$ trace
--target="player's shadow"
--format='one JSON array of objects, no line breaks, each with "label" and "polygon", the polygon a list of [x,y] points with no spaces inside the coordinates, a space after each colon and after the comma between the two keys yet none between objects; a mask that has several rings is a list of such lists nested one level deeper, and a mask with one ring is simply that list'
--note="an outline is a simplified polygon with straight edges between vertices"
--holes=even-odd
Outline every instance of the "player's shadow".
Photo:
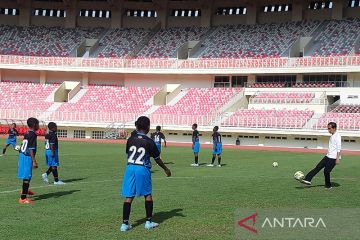
[{"label": "player's shadow", "polygon": [[176,164],[173,162],[164,162],[165,165]]},{"label": "player's shadow", "polygon": [[[184,210],[180,208],[176,209],[175,209],[168,211],[164,211],[155,213],[153,218],[154,220],[154,222],[161,223],[165,222],[165,221],[174,217],[185,217],[185,215],[181,213]],[[133,224],[131,225],[134,227],[144,224],[146,222],[146,218],[145,218],[138,220]]]},{"label": "player's shadow", "polygon": [[63,180],[63,182],[68,183],[80,181],[87,179],[85,178],[73,178],[71,179]]},{"label": "player's shadow", "polygon": [[[323,184],[319,184],[317,185],[304,185],[296,187],[296,189],[302,189],[313,188],[317,188],[321,187],[323,188],[326,186]],[[342,186],[339,184],[340,183],[332,182],[332,187],[335,188]]]},{"label": "player's shadow", "polygon": [[36,201],[43,200],[51,198],[58,198],[63,196],[70,195],[76,192],[78,192],[81,190],[71,190],[69,191],[62,191],[50,193],[39,195],[34,196],[34,200]]}]

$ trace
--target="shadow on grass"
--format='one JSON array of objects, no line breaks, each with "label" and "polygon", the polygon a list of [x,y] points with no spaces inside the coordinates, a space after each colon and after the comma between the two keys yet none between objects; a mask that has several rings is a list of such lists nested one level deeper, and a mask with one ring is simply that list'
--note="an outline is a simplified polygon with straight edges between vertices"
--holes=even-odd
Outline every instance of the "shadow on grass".
[{"label": "shadow on grass", "polygon": [[85,178],[73,178],[71,179],[63,180],[63,182],[67,183],[81,181],[87,179]]},{"label": "shadow on grass", "polygon": [[165,166],[166,165],[170,164],[168,165],[172,164],[176,164],[173,162],[164,162]]},{"label": "shadow on grass", "polygon": [[43,200],[51,198],[58,198],[63,196],[70,195],[76,192],[78,192],[81,190],[72,190],[68,191],[62,191],[50,193],[34,196],[34,200],[36,201]]},{"label": "shadow on grass", "polygon": [[[165,221],[174,217],[185,217],[185,215],[181,213],[184,210],[180,208],[176,209],[175,209],[168,211],[163,211],[155,213],[153,218],[154,220],[154,222],[161,223],[165,222]],[[144,224],[145,224],[146,220],[146,218],[142,218],[144,219],[137,220],[134,224],[131,225],[134,227]]]},{"label": "shadow on grass", "polygon": [[[324,188],[325,186],[324,184],[320,184],[318,185],[304,185],[296,187],[296,189],[302,189],[313,188],[317,188],[321,187]],[[335,188],[342,186],[339,184],[340,183],[332,182],[332,187]]]}]

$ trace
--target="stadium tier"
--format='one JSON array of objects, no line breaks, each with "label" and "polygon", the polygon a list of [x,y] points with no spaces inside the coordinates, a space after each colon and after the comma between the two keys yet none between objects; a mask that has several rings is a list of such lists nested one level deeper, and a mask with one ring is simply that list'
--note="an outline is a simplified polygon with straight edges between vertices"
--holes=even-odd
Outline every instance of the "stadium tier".
[{"label": "stadium tier", "polygon": [[303,128],[308,121],[313,116],[314,112],[309,110],[285,110],[287,109],[279,110],[274,109],[270,110],[248,109],[246,110],[240,110],[236,112],[222,122],[223,127],[224,126],[242,127],[249,128],[290,128],[294,129],[299,128]]},{"label": "stadium tier", "polygon": [[331,121],[337,122],[339,126],[340,129],[347,130],[356,130],[360,129],[360,105],[340,105],[330,112],[323,114],[320,118],[316,124],[316,127],[320,129],[326,129],[327,127],[327,123]]},{"label": "stadium tier", "polygon": [[55,84],[40,84],[24,82],[10,82],[4,81],[0,83],[0,110],[6,109],[23,110],[42,111],[46,111],[52,104],[53,99],[47,101],[47,99],[56,89],[59,86]]},{"label": "stadium tier", "polygon": [[155,35],[143,49],[139,52],[138,57],[155,58],[173,58],[177,57],[176,53],[177,53],[178,48],[189,41],[199,41],[205,34],[209,30],[208,28],[192,27],[188,27],[184,28],[172,28],[161,30],[157,33]]},{"label": "stadium tier", "polygon": [[101,28],[88,29],[84,28],[68,29],[57,27],[41,27],[37,26],[25,27],[10,26],[0,25],[0,54],[7,55],[46,56],[44,57],[54,56],[68,57],[83,40],[97,38],[103,29]]},{"label": "stadium tier", "polygon": [[[135,117],[144,113],[152,106],[152,102],[148,102],[155,94],[160,89],[156,88],[136,87],[103,86],[99,85],[90,85],[83,89],[80,97],[74,101],[70,101],[61,105],[57,112],[66,112],[70,113],[74,112],[89,113],[97,113],[105,115],[103,116],[114,114],[127,113],[126,117],[116,120],[125,122],[128,121],[134,121]],[[77,121],[88,121],[88,115],[83,115],[75,119]],[[111,117],[107,120],[105,116],[102,121],[110,121]]]},{"label": "stadium tier", "polygon": [[112,29],[107,32],[107,34],[101,39],[100,43],[100,49],[97,57],[106,58],[122,58],[128,56],[141,41],[149,34],[150,30],[140,29]]},{"label": "stadium tier", "polygon": [[312,32],[316,29],[319,24],[317,21],[304,21],[300,22],[296,22],[277,24],[242,25],[230,26],[223,26],[215,28],[212,34],[206,38],[203,44],[205,46],[205,50],[201,53],[201,58],[254,58],[277,57],[282,56],[287,49],[300,37],[310,36]]},{"label": "stadium tier", "polygon": [[351,55],[355,53],[355,47],[356,41],[359,37],[360,21],[359,19],[346,19],[344,20],[337,20],[327,21],[325,27],[319,34],[315,39],[315,47],[314,51],[313,56],[338,56]]},{"label": "stadium tier", "polygon": [[215,58],[273,58],[289,56],[289,48],[301,37],[312,37],[313,41],[304,54],[308,56],[338,56],[353,55],[357,53],[360,22],[356,17],[342,20],[310,21],[306,20],[298,22],[279,23],[248,25],[233,25],[217,26],[209,28],[195,27],[175,27],[159,30],[150,36],[151,30],[139,28],[128,28],[112,29],[96,28],[92,29],[84,28],[38,27],[40,26],[23,27],[0,25],[0,55],[48,56],[74,56],[75,51],[82,41],[86,39],[99,39],[99,46],[92,51],[91,56],[103,58],[123,58],[131,55],[140,58],[176,58],[178,48],[190,41],[200,41],[201,48],[193,52],[193,57],[202,59]]},{"label": "stadium tier", "polygon": [[315,94],[313,93],[305,93],[297,92],[289,93],[284,92],[280,93],[260,93],[254,96],[252,100],[252,103],[258,103],[256,104],[263,103],[286,103],[290,104],[295,103],[310,103],[315,96]]},{"label": "stadium tier", "polygon": [[160,106],[151,116],[154,121],[160,124],[183,125],[190,125],[204,118],[203,124],[209,124],[213,120],[217,113],[220,108],[225,104],[234,96],[242,90],[239,88],[192,88],[188,89],[184,89],[183,91],[186,91],[185,95],[177,102],[171,105],[164,106]]}]

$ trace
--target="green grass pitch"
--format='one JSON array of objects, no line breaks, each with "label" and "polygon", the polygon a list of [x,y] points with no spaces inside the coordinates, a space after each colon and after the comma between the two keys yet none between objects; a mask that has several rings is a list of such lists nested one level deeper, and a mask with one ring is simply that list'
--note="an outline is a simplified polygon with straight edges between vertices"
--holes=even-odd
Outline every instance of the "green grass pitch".
[{"label": "green grass pitch", "polygon": [[[322,154],[257,151],[224,150],[223,157],[224,168],[210,168],[203,165],[198,168],[189,167],[193,160],[191,148],[181,147],[169,147],[163,150],[163,158],[173,172],[173,177],[167,179],[162,171],[156,164],[153,168],[154,221],[161,222],[160,228],[148,231],[144,229],[143,224],[145,212],[143,198],[137,198],[132,206],[131,223],[136,226],[129,232],[121,233],[118,228],[122,218],[122,199],[119,195],[125,164],[124,145],[118,144],[67,142],[60,142],[61,166],[59,170],[60,178],[68,182],[66,186],[45,185],[39,177],[46,169],[42,148],[42,141],[38,141],[38,161],[41,166],[33,171],[33,178],[30,188],[37,193],[34,206],[23,206],[18,204],[20,182],[17,178],[17,157],[15,152],[9,149],[7,156],[0,158],[0,238],[8,240],[13,239],[154,239],[234,239],[234,213],[237,208],[270,208],[287,207],[306,208],[341,207],[358,207],[360,198],[359,175],[360,160],[358,156],[344,156],[342,164],[336,167],[332,175],[337,187],[328,191],[323,188],[323,174],[319,174],[313,181],[315,187],[304,188],[292,178],[296,170],[309,171],[320,159]],[[208,163],[211,157],[211,149],[201,149],[200,163]],[[279,168],[272,168],[272,161],[279,161]],[[5,141],[1,139],[0,144],[2,147]]]}]

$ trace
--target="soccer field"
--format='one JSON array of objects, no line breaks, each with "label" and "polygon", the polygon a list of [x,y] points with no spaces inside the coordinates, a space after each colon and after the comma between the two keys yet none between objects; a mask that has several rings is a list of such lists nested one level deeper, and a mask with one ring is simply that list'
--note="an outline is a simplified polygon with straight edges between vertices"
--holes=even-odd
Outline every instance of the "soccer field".
[{"label": "soccer field", "polygon": [[[223,150],[223,168],[210,168],[203,165],[197,168],[189,167],[194,159],[190,147],[169,147],[163,150],[162,156],[167,165],[172,171],[174,177],[166,178],[159,166],[153,165],[154,221],[161,223],[158,229],[145,230],[143,226],[145,214],[143,198],[138,198],[133,202],[130,220],[134,228],[123,234],[118,230],[122,220],[122,199],[119,195],[124,169],[126,165],[124,150],[124,145],[119,144],[68,142],[60,142],[60,178],[68,184],[64,186],[55,186],[43,184],[40,176],[46,169],[43,152],[43,143],[39,139],[37,157],[40,168],[34,170],[30,189],[37,193],[34,205],[21,205],[17,203],[21,184],[17,177],[17,153],[9,149],[7,156],[0,158],[0,239],[157,239],[234,239],[234,213],[237,208],[272,208],[285,207],[308,208],[322,208],[326,206],[350,208],[359,206],[360,195],[359,176],[360,161],[359,156],[344,156],[342,164],[335,168],[332,175],[336,187],[326,191],[323,186],[323,176],[321,172],[313,181],[313,187],[304,188],[293,179],[294,171],[301,170],[307,173],[321,158],[322,154],[258,151]],[[211,160],[211,149],[200,149],[200,163],[205,164]],[[272,161],[280,163],[278,168],[272,168]],[[3,146],[4,140],[0,138],[0,145]],[[51,174],[49,180],[53,179]]]}]

